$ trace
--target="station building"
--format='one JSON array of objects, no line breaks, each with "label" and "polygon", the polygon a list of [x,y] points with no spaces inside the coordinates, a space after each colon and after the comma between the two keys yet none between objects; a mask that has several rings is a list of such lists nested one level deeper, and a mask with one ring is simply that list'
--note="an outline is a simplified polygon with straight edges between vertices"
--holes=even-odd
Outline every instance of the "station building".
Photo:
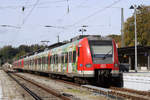
[{"label": "station building", "polygon": [[[150,71],[150,46],[137,46],[137,64],[138,70]],[[135,68],[135,48],[133,45],[132,47],[128,47],[118,48],[118,54],[120,63],[125,63],[129,64],[129,70],[134,70]]]}]

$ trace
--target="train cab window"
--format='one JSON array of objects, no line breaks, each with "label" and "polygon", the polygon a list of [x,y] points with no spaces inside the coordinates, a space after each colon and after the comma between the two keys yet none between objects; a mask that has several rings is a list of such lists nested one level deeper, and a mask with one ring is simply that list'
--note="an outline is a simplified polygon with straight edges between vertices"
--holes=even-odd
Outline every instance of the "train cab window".
[{"label": "train cab window", "polygon": [[73,62],[72,61],[72,52],[73,51],[69,52],[69,63]]},{"label": "train cab window", "polygon": [[105,41],[107,40],[89,40],[89,42],[91,53],[92,59],[94,64],[95,63],[112,63],[113,49],[112,41],[110,40]]},{"label": "train cab window", "polygon": [[77,62],[76,61],[76,51],[73,51],[73,63]]}]

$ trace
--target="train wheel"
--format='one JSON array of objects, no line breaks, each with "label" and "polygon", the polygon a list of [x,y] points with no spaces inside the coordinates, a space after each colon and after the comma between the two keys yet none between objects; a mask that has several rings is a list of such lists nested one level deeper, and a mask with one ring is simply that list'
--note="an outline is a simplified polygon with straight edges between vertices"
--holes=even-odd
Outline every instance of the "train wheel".
[{"label": "train wheel", "polygon": [[88,82],[86,79],[86,78],[75,77],[74,80],[75,83],[82,84],[87,84]]}]

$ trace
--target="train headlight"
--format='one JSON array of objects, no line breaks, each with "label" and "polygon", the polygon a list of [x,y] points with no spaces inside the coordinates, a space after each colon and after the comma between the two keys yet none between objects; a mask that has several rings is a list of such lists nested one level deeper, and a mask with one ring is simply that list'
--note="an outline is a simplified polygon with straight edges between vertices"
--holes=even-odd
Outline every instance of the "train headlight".
[{"label": "train headlight", "polygon": [[111,73],[114,74],[118,74],[119,72],[119,70],[112,70]]},{"label": "train headlight", "polygon": [[88,68],[92,66],[92,64],[86,64],[86,68],[87,66]]}]

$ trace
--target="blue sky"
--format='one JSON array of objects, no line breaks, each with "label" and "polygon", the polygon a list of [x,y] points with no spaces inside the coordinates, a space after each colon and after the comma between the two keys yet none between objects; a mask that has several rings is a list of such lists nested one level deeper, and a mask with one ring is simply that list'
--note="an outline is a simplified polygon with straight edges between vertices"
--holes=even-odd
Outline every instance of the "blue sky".
[{"label": "blue sky", "polygon": [[[61,41],[67,40],[77,35],[78,35],[82,34],[78,31],[80,29],[82,25],[88,25],[88,27],[86,27],[87,32],[83,33],[86,34],[96,34],[104,36],[111,34],[120,34],[121,26],[121,8],[124,8],[124,20],[125,20],[133,14],[133,10],[130,10],[129,7],[134,4],[139,5],[150,5],[150,0],[67,0],[54,0],[0,0],[0,25],[9,25],[18,27],[22,27],[21,28],[9,27],[4,27],[0,26],[0,47],[3,47],[5,45],[9,45],[18,46],[22,44],[30,45],[33,44],[41,44],[40,40],[41,41],[46,40],[50,40],[49,44],[53,44],[53,43],[57,42],[57,35],[59,35]],[[47,25],[55,26],[53,27],[43,27]],[[24,12],[21,10],[24,5],[25,9]],[[69,7],[69,13],[68,10],[68,5]]]}]

